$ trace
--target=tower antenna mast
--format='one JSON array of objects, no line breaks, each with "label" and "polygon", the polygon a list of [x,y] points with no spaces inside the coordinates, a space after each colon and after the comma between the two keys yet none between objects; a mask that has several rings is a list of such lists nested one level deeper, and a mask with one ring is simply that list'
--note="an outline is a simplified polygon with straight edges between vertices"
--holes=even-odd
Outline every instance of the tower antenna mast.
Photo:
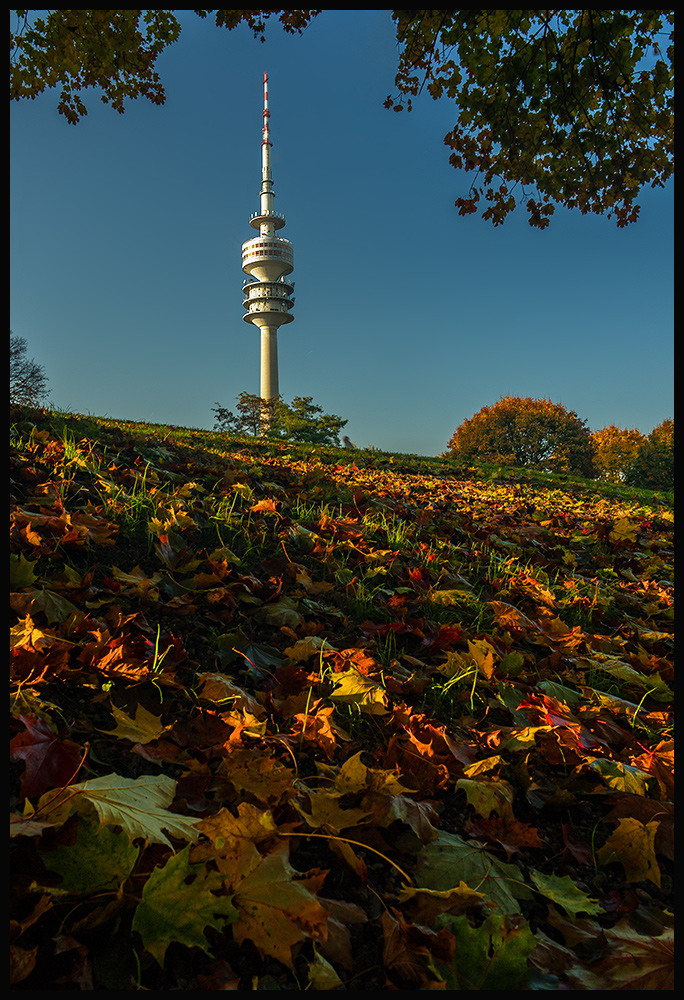
[{"label": "tower antenna mast", "polygon": [[294,283],[286,277],[293,271],[294,261],[292,241],[275,234],[285,226],[285,216],[274,210],[274,195],[271,165],[271,144],[269,124],[268,74],[264,72],[264,100],[261,151],[261,167],[260,210],[249,218],[249,224],[260,234],[242,244],[242,269],[248,276],[243,283],[245,321],[259,328],[261,336],[261,365],[260,396],[264,401],[279,396],[277,332],[279,327],[292,321]]}]

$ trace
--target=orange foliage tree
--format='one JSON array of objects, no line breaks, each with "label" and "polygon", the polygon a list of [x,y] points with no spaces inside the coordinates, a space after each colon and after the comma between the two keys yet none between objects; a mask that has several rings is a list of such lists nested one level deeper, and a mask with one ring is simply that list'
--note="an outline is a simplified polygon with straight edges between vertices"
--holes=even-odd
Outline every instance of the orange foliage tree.
[{"label": "orange foliage tree", "polygon": [[622,429],[612,424],[595,432],[591,435],[594,448],[594,461],[599,478],[609,481],[619,483],[624,482],[628,470],[635,460],[640,449],[647,439],[638,429]]},{"label": "orange foliage tree", "polygon": [[560,404],[547,399],[537,399],[508,396],[502,396],[496,404],[484,407],[471,418],[461,424],[448,443],[447,452],[457,458],[468,461],[475,459],[517,466],[529,466],[557,472],[570,471],[589,476],[595,475],[592,440],[586,422]]}]

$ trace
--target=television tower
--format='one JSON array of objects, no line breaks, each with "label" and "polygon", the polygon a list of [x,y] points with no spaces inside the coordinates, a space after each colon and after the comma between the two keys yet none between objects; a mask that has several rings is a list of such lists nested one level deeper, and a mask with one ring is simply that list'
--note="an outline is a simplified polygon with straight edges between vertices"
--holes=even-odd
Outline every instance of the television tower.
[{"label": "television tower", "polygon": [[260,395],[262,399],[270,399],[279,395],[277,340],[278,327],[294,320],[292,314],[294,283],[285,279],[293,270],[293,247],[290,240],[277,236],[275,232],[285,227],[285,217],[273,209],[274,197],[270,155],[271,145],[269,130],[268,77],[264,72],[264,98],[262,147],[262,174],[260,194],[260,210],[249,218],[249,225],[259,231],[259,235],[242,244],[242,269],[249,277],[243,281],[244,306],[247,311],[242,319],[261,329],[261,366]]}]

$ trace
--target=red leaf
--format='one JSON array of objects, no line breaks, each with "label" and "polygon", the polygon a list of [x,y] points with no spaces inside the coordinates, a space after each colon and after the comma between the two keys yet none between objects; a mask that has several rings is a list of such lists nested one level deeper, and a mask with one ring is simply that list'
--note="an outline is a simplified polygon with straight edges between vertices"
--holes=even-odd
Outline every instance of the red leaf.
[{"label": "red leaf", "polygon": [[21,779],[21,794],[26,797],[39,796],[49,789],[66,786],[73,779],[78,768],[83,752],[81,747],[69,740],[59,738],[46,721],[20,715],[20,721],[26,726],[26,731],[15,736],[10,743],[10,753],[12,758],[24,760],[26,766]]}]

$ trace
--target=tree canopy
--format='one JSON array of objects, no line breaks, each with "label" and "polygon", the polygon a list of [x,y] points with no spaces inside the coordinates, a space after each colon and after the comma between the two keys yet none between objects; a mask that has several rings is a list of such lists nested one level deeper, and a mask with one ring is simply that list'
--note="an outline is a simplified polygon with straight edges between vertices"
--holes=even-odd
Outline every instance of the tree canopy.
[{"label": "tree canopy", "polygon": [[626,471],[625,480],[627,485],[658,490],[674,490],[674,419],[666,419],[652,431],[644,441]]},{"label": "tree canopy", "polygon": [[628,471],[646,440],[643,434],[637,429],[621,429],[612,424],[592,433],[592,441],[594,448],[594,461],[599,478],[616,483],[624,482]]},{"label": "tree canopy", "polygon": [[[455,127],[445,138],[453,167],[476,173],[468,195],[455,201],[461,215],[475,213],[484,197],[483,217],[498,226],[516,206],[514,191],[520,187],[531,225],[545,229],[556,204],[615,217],[620,227],[636,220],[640,208],[634,201],[643,185],[662,186],[673,170],[673,104],[674,10],[469,10],[393,11],[401,50],[396,85],[408,104],[425,87],[435,100],[445,95],[454,100],[459,113]],[[388,106],[404,106],[388,97]]]},{"label": "tree canopy", "polygon": [[243,392],[237,397],[236,414],[217,403],[212,409],[215,415],[214,430],[242,435],[261,436],[317,444],[339,445],[339,433],[348,421],[333,414],[326,414],[321,407],[313,402],[313,397],[295,397],[291,404],[287,404],[280,395],[266,399],[256,395]]},{"label": "tree canopy", "polygon": [[550,400],[505,396],[491,406],[485,406],[472,417],[461,424],[449,441],[447,453],[464,461],[479,460],[517,466],[530,466],[556,472],[574,472],[589,476],[594,474],[593,455],[594,451],[590,433],[584,421],[560,404]]},{"label": "tree canopy", "polygon": [[[467,10],[393,10],[399,56],[395,84],[399,94],[387,97],[384,105],[397,111],[411,109],[413,99],[425,89],[435,100],[444,97],[454,102],[455,126],[445,137],[453,167],[475,175],[467,193],[454,201],[462,216],[478,212],[495,226],[501,224],[522,199],[531,225],[544,230],[557,205],[615,217],[618,227],[636,221],[639,211],[637,197],[644,186],[662,186],[673,172],[674,10]],[[11,35],[11,99],[34,98],[48,88],[62,87],[58,110],[74,125],[87,111],[80,92],[90,87],[102,88],[102,100],[123,114],[125,100],[143,96],[158,104],[165,103],[163,85],[153,66],[160,52],[179,37],[181,27],[173,11],[57,10],[31,22],[29,10],[15,10],[20,25]],[[267,19],[276,15],[286,32],[300,33],[321,10],[196,10],[199,17],[214,15],[217,26],[232,29],[244,21],[263,42]]]}]

